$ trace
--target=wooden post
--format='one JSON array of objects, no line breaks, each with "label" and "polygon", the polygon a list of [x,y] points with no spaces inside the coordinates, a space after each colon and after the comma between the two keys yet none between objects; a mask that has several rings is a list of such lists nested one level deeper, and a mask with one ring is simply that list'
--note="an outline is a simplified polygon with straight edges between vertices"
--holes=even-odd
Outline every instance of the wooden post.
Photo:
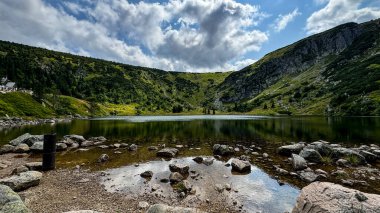
[{"label": "wooden post", "polygon": [[43,152],[43,158],[42,169],[43,171],[54,170],[55,168],[55,164],[56,146],[56,134],[51,134],[49,135],[44,135]]}]

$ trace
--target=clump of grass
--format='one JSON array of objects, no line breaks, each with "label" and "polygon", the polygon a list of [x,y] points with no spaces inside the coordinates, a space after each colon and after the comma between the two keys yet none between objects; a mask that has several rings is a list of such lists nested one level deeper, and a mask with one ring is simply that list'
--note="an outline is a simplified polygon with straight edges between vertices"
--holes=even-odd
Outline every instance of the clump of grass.
[{"label": "clump of grass", "polygon": [[331,156],[323,156],[321,160],[323,164],[330,165],[333,163],[333,158],[332,160]]},{"label": "clump of grass", "polygon": [[355,155],[351,154],[343,158],[346,160],[352,165],[358,165],[360,163],[360,159]]}]

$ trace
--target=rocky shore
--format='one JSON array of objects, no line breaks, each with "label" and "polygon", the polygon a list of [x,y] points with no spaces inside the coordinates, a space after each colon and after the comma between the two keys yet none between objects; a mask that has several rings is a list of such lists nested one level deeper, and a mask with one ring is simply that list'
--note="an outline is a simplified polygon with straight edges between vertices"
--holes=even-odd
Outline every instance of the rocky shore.
[{"label": "rocky shore", "polygon": [[[147,187],[142,195],[137,192],[135,197],[118,191],[111,192],[105,189],[104,180],[109,180],[111,176],[106,171],[93,172],[80,164],[70,169],[60,169],[43,173],[39,172],[42,166],[41,162],[30,162],[30,154],[43,152],[43,135],[25,134],[12,140],[0,148],[0,187],[0,192],[5,196],[10,196],[17,203],[16,207],[21,209],[26,208],[34,212],[64,212],[87,209],[99,212],[113,212],[117,211],[140,212],[244,212],[244,208],[234,197],[238,190],[230,182],[202,184],[198,180],[205,178],[200,170],[196,170],[185,163],[174,162],[167,165],[170,172],[167,176],[159,178],[160,183],[170,183],[171,191],[166,193],[160,184],[151,183],[152,178],[157,178],[156,174],[149,169],[138,174]],[[225,162],[225,166],[231,173],[245,175],[251,172],[252,164],[264,165],[270,175],[277,180],[280,186],[287,183],[294,184],[293,179],[303,187],[293,210],[294,213],[303,212],[333,212],[349,211],[380,212],[380,196],[377,192],[380,179],[379,163],[380,159],[380,148],[377,144],[363,145],[356,147],[346,147],[340,144],[334,144],[324,141],[317,141],[309,143],[301,142],[275,147],[273,152],[265,146],[237,144],[233,146],[225,144],[216,144],[212,146],[213,157],[207,156],[197,156],[192,159],[196,164],[211,165],[216,161]],[[57,144],[57,151],[84,152],[94,149],[99,151],[104,149],[111,150],[116,154],[126,151],[133,154],[143,148],[136,144],[112,143],[102,136],[87,138],[80,135],[65,135]],[[184,149],[193,149],[179,144],[172,147],[162,145],[143,147],[163,161],[178,157]],[[96,164],[103,165],[114,158],[104,153],[99,155]],[[210,194],[213,199],[203,199],[200,192]],[[366,193],[357,189],[372,190],[377,194]],[[5,203],[3,208],[10,209],[9,205]],[[12,192],[19,192],[20,200],[16,195]],[[51,200],[52,197],[59,197],[59,200]],[[140,164],[133,165],[138,168]]]},{"label": "rocky shore", "polygon": [[18,127],[28,125],[35,125],[48,124],[52,124],[60,122],[66,122],[71,121],[72,118],[60,118],[42,119],[34,119],[30,120],[21,118],[0,118],[0,128],[7,128]]}]

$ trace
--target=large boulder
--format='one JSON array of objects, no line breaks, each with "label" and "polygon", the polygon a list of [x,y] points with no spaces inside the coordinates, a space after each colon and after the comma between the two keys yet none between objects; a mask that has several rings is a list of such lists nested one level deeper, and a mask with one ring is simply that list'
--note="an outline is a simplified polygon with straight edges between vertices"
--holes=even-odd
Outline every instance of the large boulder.
[{"label": "large boulder", "polygon": [[201,213],[203,212],[199,210],[194,208],[175,207],[173,207],[163,204],[155,204],[151,206],[150,207],[146,213]]},{"label": "large boulder", "polygon": [[25,205],[18,194],[15,192],[9,187],[5,185],[0,185],[0,212],[5,213],[31,213],[31,212]]},{"label": "large boulder", "polygon": [[243,173],[250,172],[251,170],[251,165],[248,161],[244,161],[237,159],[233,158],[231,162],[232,170],[238,172]]},{"label": "large boulder", "polygon": [[233,148],[226,145],[215,144],[213,147],[213,153],[214,155],[227,156],[233,154],[234,152]]},{"label": "large boulder", "polygon": [[43,152],[43,142],[35,142],[30,148],[31,151],[34,152]]},{"label": "large boulder", "polygon": [[30,137],[33,136],[28,133],[26,133],[10,141],[9,144],[13,146],[16,146],[22,143]]},{"label": "large boulder", "polygon": [[307,168],[307,164],[306,160],[302,157],[296,154],[292,154],[292,165],[294,170],[302,170]]},{"label": "large boulder", "polygon": [[171,172],[177,172],[183,175],[185,175],[189,173],[189,165],[181,164],[169,164],[169,168]]},{"label": "large boulder", "polygon": [[178,149],[174,148],[166,148],[159,150],[156,155],[159,157],[170,158],[172,158],[176,156],[178,152]]},{"label": "large boulder", "polygon": [[293,154],[299,154],[300,152],[305,146],[303,143],[299,143],[295,144],[282,146],[277,149],[277,152],[282,155],[289,156],[291,156]]},{"label": "large boulder", "polygon": [[39,185],[40,181],[42,177],[42,173],[41,172],[33,171],[29,171],[21,173],[19,175],[15,175],[7,178],[0,179],[0,184],[6,185],[10,187],[12,190],[16,191],[20,191],[24,190],[33,186]]},{"label": "large boulder", "polygon": [[363,193],[359,191],[352,189],[346,188],[340,185],[332,183],[326,182],[315,182],[303,188],[297,200],[296,206],[294,208],[292,212],[295,213],[301,213],[305,212],[312,213],[318,213],[327,212],[331,213],[352,212],[380,212],[380,195]]},{"label": "large boulder", "polygon": [[301,154],[298,154],[306,160],[310,162],[316,163],[320,163],[322,161],[322,157],[319,152],[313,149],[309,149],[305,148],[299,153]]},{"label": "large boulder", "polygon": [[28,146],[32,146],[34,143],[39,142],[43,142],[44,140],[44,135],[32,135],[24,141],[22,142],[24,143],[28,145]]}]

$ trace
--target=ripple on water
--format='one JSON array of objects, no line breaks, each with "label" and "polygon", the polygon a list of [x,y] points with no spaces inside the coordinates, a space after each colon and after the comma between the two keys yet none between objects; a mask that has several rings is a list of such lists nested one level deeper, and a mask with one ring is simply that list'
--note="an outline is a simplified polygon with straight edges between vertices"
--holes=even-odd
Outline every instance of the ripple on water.
[{"label": "ripple on water", "polygon": [[[300,190],[288,184],[280,186],[276,180],[257,167],[252,165],[252,169],[251,173],[244,175],[231,174],[231,167],[225,167],[226,162],[216,160],[212,165],[208,166],[194,162],[190,156],[185,158],[173,159],[169,161],[152,161],[148,163],[140,164],[137,168],[133,165],[114,169],[110,169],[105,172],[110,174],[102,178],[102,182],[107,190],[113,192],[119,192],[132,195],[138,193],[141,195],[145,192],[150,190],[151,186],[155,184],[159,184],[163,194],[173,194],[173,190],[169,183],[160,183],[161,178],[168,178],[170,174],[169,168],[169,164],[174,162],[188,164],[190,167],[190,171],[195,171],[200,174],[200,178],[196,180],[189,177],[187,179],[192,185],[198,188],[197,195],[202,200],[213,199],[212,195],[216,193],[214,188],[215,184],[222,184],[229,183],[232,187],[232,191],[227,194],[230,198],[236,199],[239,203],[243,204],[243,208],[249,212],[280,212],[291,211],[295,203]],[[153,178],[148,182],[138,175],[147,170],[153,171]]]}]

